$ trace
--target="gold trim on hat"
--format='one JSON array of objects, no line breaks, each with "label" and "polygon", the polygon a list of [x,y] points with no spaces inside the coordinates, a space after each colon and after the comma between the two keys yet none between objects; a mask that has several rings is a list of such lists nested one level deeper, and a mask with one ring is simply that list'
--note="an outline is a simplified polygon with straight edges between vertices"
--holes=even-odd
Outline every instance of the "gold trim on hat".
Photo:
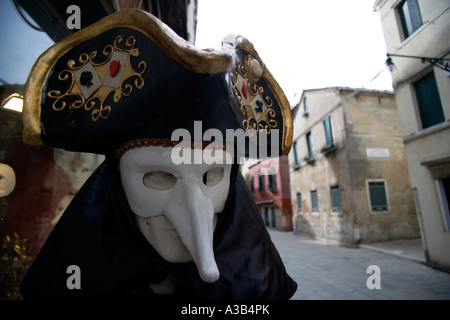
[{"label": "gold trim on hat", "polygon": [[[262,78],[264,79],[277,100],[283,120],[283,128],[277,128],[282,130],[282,146],[281,150],[283,155],[288,154],[292,144],[293,134],[293,120],[290,105],[283,91],[268,69],[267,69],[254,48],[253,44],[244,37],[238,36],[234,39],[237,42],[233,44],[236,49],[242,49],[248,54],[245,58],[243,67],[239,61],[230,75],[234,86],[234,93],[238,100],[241,106],[241,110],[246,119],[243,120],[242,126],[244,130],[251,128],[256,131],[261,130],[266,130],[269,135],[271,128],[279,127],[277,121],[271,119],[275,117],[275,111],[272,107],[273,101],[270,100],[270,97],[263,97],[262,100],[265,108],[260,117],[256,117],[250,105],[246,105],[244,100],[241,95],[241,89],[237,87],[239,75],[243,77],[251,95],[255,96],[259,94],[263,95],[262,88],[258,87],[256,83]],[[255,59],[260,67],[259,74],[254,74],[251,64]]]}]

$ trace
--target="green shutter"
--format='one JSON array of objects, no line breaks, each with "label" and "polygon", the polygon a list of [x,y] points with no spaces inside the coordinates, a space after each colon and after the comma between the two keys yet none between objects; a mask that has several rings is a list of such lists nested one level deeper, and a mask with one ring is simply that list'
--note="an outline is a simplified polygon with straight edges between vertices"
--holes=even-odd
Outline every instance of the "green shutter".
[{"label": "green shutter", "polygon": [[398,11],[400,16],[405,39],[407,38],[423,25],[423,23],[419,5],[417,0],[406,0],[398,7]]},{"label": "green shutter", "polygon": [[430,127],[437,124],[445,121],[445,118],[437,85],[435,77],[433,71],[415,83],[414,86],[416,93],[419,110],[423,129]]},{"label": "green shutter", "polygon": [[259,190],[260,192],[264,192],[265,190],[264,179],[264,175],[260,175],[259,178]]},{"label": "green shutter", "polygon": [[386,211],[388,210],[388,206],[385,186],[384,182],[380,181],[382,182],[368,182],[370,201],[371,207],[371,211]]},{"label": "green shutter", "polygon": [[317,212],[319,211],[318,206],[317,191],[315,190],[311,190],[311,202],[312,210],[313,212]]},{"label": "green shutter", "polygon": [[301,193],[298,193],[296,194],[297,198],[297,210],[298,212],[302,212],[302,198]]},{"label": "green shutter", "polygon": [[297,142],[294,142],[293,147],[294,153],[294,157],[295,165],[299,165],[298,155]]}]

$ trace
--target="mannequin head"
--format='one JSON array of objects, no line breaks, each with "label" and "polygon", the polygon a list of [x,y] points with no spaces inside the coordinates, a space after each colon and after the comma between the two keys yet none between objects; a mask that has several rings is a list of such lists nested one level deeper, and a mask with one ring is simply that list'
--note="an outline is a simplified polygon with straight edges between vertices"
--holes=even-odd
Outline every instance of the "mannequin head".
[{"label": "mannequin head", "polygon": [[201,278],[207,282],[215,282],[219,277],[219,272],[214,258],[213,245],[213,236],[217,214],[223,210],[228,194],[230,182],[231,164],[188,164],[174,165],[171,159],[172,148],[159,146],[147,146],[127,151],[120,159],[120,170],[122,182],[130,207],[137,216],[137,221],[140,229],[148,241],[163,258],[170,262],[186,262],[192,260],[196,263]]},{"label": "mannequin head", "polygon": [[95,169],[92,164],[92,161],[88,161],[86,158],[80,157],[74,159],[69,163],[67,173],[71,182],[72,187],[75,191],[79,190]]},{"label": "mannequin head", "polygon": [[78,191],[90,176],[104,158],[104,156],[95,154],[87,153],[75,152],[71,152],[61,149],[54,149],[54,158],[56,163],[65,171],[69,178],[73,189],[76,193]]},{"label": "mannequin head", "polygon": [[59,220],[63,214],[66,209],[69,205],[74,197],[74,195],[73,194],[69,194],[60,199],[55,209],[55,216],[53,220],[51,222],[52,225],[56,225],[56,224]]},{"label": "mannequin head", "polygon": [[0,163],[0,197],[5,197],[8,195],[14,190],[16,182],[16,179],[14,171],[9,165],[2,163]]}]

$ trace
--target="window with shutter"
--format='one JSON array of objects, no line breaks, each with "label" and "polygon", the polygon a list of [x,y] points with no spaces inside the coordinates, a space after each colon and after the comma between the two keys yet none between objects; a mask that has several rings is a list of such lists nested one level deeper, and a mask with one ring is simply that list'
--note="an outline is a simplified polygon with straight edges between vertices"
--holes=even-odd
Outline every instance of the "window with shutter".
[{"label": "window with shutter", "polygon": [[420,116],[423,129],[430,127],[437,124],[445,121],[445,118],[441,101],[435,77],[434,72],[431,72],[416,82],[414,84]]}]

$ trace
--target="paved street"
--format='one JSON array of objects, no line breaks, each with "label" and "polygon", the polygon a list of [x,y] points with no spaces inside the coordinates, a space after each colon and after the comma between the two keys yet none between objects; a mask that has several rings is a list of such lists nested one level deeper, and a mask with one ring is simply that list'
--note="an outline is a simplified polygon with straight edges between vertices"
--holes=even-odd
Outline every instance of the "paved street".
[{"label": "paved street", "polygon": [[[408,300],[412,299],[435,300],[450,300],[450,274],[429,267],[418,262],[365,248],[350,248],[322,242],[288,232],[270,229],[269,232],[285,264],[287,270],[290,275],[298,284],[298,290],[291,299],[298,300],[328,300],[343,299],[347,300],[376,299],[393,299]],[[373,272],[365,273],[370,265],[379,266],[381,289],[368,289],[366,282]]]}]

